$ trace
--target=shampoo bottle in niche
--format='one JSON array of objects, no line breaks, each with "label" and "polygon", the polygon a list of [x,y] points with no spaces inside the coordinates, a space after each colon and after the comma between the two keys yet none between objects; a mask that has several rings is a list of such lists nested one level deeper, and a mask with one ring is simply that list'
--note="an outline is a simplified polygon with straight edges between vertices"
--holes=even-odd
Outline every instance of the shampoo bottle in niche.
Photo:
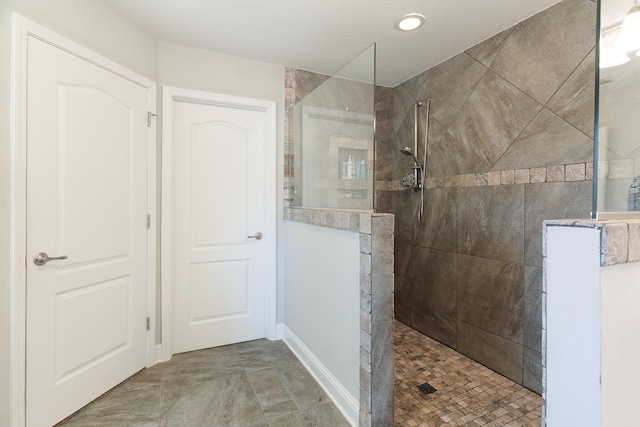
[{"label": "shampoo bottle in niche", "polygon": [[633,180],[633,181],[629,189],[628,196],[628,211],[640,211],[640,175]]},{"label": "shampoo bottle in niche", "polygon": [[357,166],[357,178],[363,180],[367,179],[367,169],[365,160],[361,160],[361,161]]},{"label": "shampoo bottle in niche", "polygon": [[352,156],[350,155],[347,162],[347,174],[346,179],[354,179],[355,177],[355,165]]}]

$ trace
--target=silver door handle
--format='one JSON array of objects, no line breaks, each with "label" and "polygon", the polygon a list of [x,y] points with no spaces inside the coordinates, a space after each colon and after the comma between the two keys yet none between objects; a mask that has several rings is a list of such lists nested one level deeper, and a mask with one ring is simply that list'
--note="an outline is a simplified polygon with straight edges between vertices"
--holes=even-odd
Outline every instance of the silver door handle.
[{"label": "silver door handle", "polygon": [[38,252],[40,253],[35,254],[33,259],[34,263],[35,264],[39,266],[44,265],[48,262],[52,260],[63,260],[69,258],[66,255],[62,256],[53,257],[49,257],[47,253],[43,252]]},{"label": "silver door handle", "polygon": [[249,236],[246,237],[251,238],[253,238],[257,240],[261,240],[263,238],[263,234],[260,232],[258,232],[253,235]]}]

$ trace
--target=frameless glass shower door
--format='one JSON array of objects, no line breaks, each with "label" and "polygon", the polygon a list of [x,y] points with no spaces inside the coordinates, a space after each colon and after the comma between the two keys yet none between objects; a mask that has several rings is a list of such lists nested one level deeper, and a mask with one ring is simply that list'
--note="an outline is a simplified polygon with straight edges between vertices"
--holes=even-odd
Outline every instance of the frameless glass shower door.
[{"label": "frameless glass shower door", "polygon": [[640,217],[640,40],[640,10],[634,0],[599,0],[600,36],[598,47],[599,65],[596,97],[596,132],[594,156],[594,178],[593,219],[607,219],[613,216],[632,217]]},{"label": "frameless glass shower door", "polygon": [[374,189],[374,129],[375,43],[297,103],[294,108],[294,137],[295,141],[294,172],[296,193],[292,203],[296,206],[327,209],[372,210]]}]

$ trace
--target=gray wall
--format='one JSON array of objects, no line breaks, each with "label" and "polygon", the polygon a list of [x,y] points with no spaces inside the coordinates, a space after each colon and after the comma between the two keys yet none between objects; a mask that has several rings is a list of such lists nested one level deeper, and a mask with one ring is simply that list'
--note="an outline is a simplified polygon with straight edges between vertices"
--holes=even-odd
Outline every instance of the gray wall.
[{"label": "gray wall", "polygon": [[[596,3],[589,0],[565,0],[392,89],[379,87],[376,158],[377,210],[396,214],[395,257],[395,318],[537,392],[541,392],[541,338],[542,220],[589,216],[591,200]],[[399,153],[399,147],[413,144],[414,115],[413,102],[432,98],[430,122],[424,221],[418,225],[416,214],[419,193],[401,189],[397,182],[409,171],[413,161]],[[420,142],[424,132],[424,111],[419,112]]]},{"label": "gray wall", "polygon": [[285,280],[287,284],[285,291],[285,304],[286,308],[284,323],[339,382],[354,400],[358,401],[360,389],[360,289],[358,285],[360,274],[360,258],[359,233],[328,228],[291,221],[283,222],[285,238]]}]

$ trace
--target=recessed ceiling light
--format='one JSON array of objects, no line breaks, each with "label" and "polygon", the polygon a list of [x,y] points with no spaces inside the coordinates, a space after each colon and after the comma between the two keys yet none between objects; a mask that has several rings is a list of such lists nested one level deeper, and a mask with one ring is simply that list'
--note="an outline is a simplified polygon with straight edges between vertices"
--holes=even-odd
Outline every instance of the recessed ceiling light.
[{"label": "recessed ceiling light", "polygon": [[396,24],[397,28],[403,31],[410,31],[418,28],[424,24],[425,20],[424,16],[417,14],[408,14],[401,18],[401,20]]}]

